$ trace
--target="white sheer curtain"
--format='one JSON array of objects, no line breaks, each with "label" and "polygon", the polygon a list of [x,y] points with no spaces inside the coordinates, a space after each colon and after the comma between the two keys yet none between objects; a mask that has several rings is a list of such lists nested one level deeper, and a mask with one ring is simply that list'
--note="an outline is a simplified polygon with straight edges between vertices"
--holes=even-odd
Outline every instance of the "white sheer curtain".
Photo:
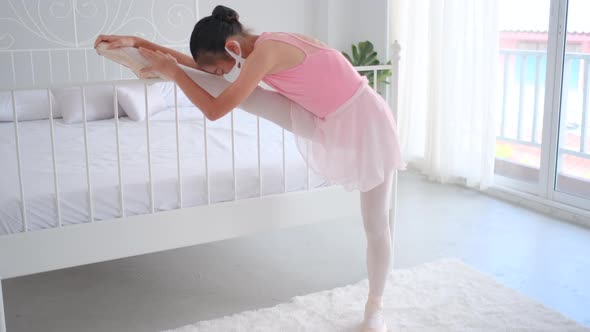
[{"label": "white sheer curtain", "polygon": [[493,116],[497,109],[498,42],[497,11],[497,0],[392,0],[392,37],[400,42],[402,49],[398,125],[405,159],[411,167],[419,169],[432,180],[462,184],[482,190],[492,183],[495,147],[495,124]]}]

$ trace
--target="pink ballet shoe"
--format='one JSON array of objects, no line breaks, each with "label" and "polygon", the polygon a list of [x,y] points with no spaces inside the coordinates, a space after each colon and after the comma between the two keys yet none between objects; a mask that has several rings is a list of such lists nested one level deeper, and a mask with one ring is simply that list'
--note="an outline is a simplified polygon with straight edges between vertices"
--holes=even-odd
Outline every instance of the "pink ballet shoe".
[{"label": "pink ballet shoe", "polygon": [[109,42],[102,42],[97,45],[96,50],[98,54],[107,58],[128,68],[140,79],[161,78],[165,78],[160,76],[156,73],[151,72],[143,74],[141,73],[141,69],[150,64],[149,61],[142,56],[136,48],[130,47],[123,47],[112,49],[108,49]]}]

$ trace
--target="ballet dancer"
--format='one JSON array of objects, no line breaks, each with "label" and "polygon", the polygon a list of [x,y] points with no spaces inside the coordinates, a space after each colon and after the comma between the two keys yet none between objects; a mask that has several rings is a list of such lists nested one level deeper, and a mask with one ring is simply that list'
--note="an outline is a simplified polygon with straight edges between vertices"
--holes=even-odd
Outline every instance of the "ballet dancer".
[{"label": "ballet dancer", "polygon": [[[136,37],[127,36],[101,35],[95,40],[95,47],[104,42],[108,43],[108,48],[135,47],[150,63],[139,71],[142,76],[154,73],[174,81],[191,101],[211,121],[221,118],[235,108],[253,99],[251,94],[259,92],[258,84],[262,81],[274,88],[288,104],[274,98],[266,107],[263,99],[253,103],[265,107],[264,116],[294,134],[298,150],[311,168],[333,184],[341,185],[347,190],[359,190],[362,216],[367,243],[367,264],[369,289],[361,328],[363,332],[385,332],[387,329],[383,315],[383,296],[391,261],[392,249],[389,221],[392,181],[395,172],[406,168],[401,156],[396,126],[391,110],[381,96],[369,86],[365,77],[361,76],[340,52],[313,38],[300,34],[281,32],[266,32],[256,35],[245,29],[239,20],[238,12],[224,6],[216,6],[210,16],[203,18],[196,23],[190,39],[190,56]],[[214,96],[204,80],[195,81],[182,69],[181,65],[226,78],[228,84]]]}]

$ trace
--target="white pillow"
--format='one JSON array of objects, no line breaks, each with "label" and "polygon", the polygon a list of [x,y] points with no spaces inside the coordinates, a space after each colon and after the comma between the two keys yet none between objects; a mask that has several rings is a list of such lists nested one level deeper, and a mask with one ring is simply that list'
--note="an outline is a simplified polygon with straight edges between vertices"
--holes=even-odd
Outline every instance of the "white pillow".
[{"label": "white pillow", "polygon": [[[129,117],[131,119],[135,121],[144,121],[146,117],[145,92],[144,84],[135,82],[133,83],[128,83],[117,86],[117,93],[119,105]],[[147,85],[148,103],[148,112],[150,116],[166,109],[166,103],[161,94],[161,87],[154,84]]]},{"label": "white pillow", "polygon": [[[49,119],[49,107],[47,90],[28,90],[26,91],[15,91],[15,103],[18,121]],[[11,122],[14,120],[11,94],[8,90],[0,93],[0,122]],[[55,118],[61,117],[56,100],[51,92],[50,93],[52,102],[53,116]]]},{"label": "white pillow", "polygon": [[[164,98],[167,107],[174,107],[174,87],[175,83],[171,81],[167,82],[162,82],[157,84],[160,88],[162,97]],[[177,87],[177,99],[178,107],[194,107],[194,105],[188,98],[180,88],[181,87]]]},{"label": "white pillow", "polygon": [[[114,117],[114,94],[112,86],[88,86],[84,88],[86,104],[86,113],[87,121],[91,121],[109,119]],[[83,122],[83,118],[82,93],[81,88],[77,87],[71,88],[58,88],[52,90],[63,118],[64,122],[70,124]],[[119,116],[125,116],[124,112],[119,111]]]}]

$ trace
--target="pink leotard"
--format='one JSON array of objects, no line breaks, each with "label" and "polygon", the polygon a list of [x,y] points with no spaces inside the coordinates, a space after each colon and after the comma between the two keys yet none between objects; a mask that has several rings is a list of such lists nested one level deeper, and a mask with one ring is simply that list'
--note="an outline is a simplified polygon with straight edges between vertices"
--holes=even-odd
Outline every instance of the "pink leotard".
[{"label": "pink leotard", "polygon": [[288,98],[294,101],[315,115],[322,118],[336,110],[354,95],[359,88],[365,81],[344,56],[338,50],[318,45],[293,34],[281,32],[263,32],[255,42],[255,46],[266,40],[273,40],[283,42],[299,48],[305,55],[304,61],[296,66],[264,77],[263,81]]}]

